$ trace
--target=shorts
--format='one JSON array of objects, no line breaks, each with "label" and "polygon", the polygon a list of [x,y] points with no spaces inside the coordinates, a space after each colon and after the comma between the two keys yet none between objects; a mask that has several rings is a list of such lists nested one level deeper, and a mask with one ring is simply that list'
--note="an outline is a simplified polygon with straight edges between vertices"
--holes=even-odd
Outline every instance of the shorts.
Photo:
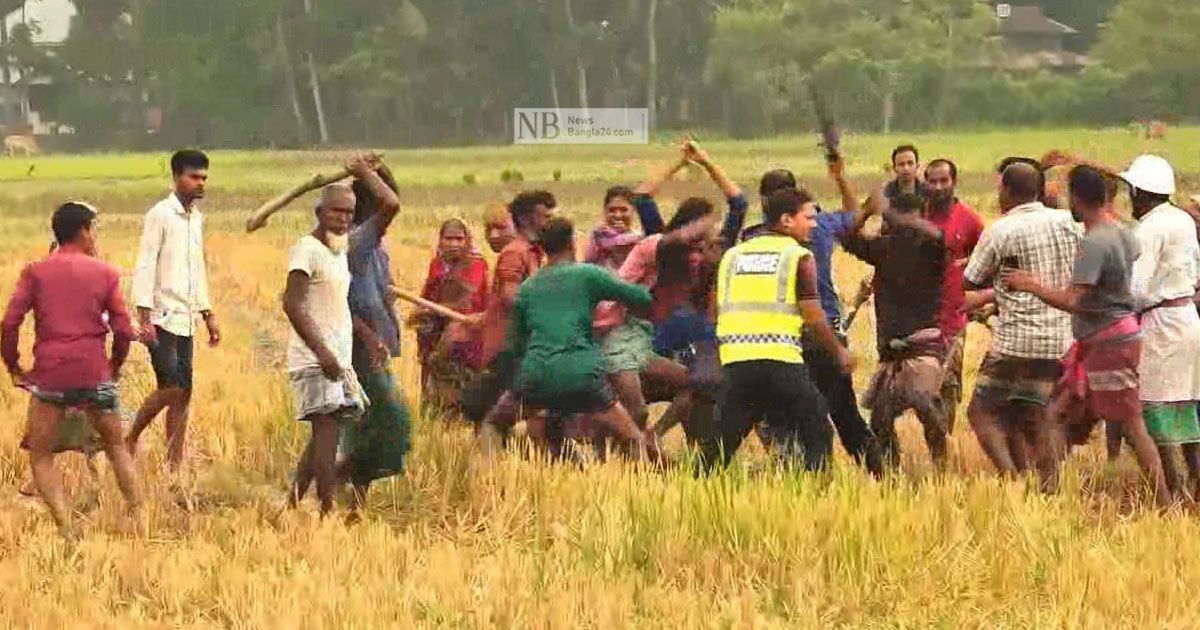
[{"label": "shorts", "polygon": [[319,367],[309,367],[289,373],[296,411],[295,416],[297,420],[306,421],[315,415],[333,415],[338,422],[356,422],[361,419],[369,402],[363,392],[355,372],[351,369],[345,369],[340,380],[334,381],[327,379]]},{"label": "shorts", "polygon": [[1058,359],[1035,359],[1011,357],[990,350],[980,365],[973,396],[975,401],[991,407],[1012,404],[1028,404],[1040,406],[1046,406],[1052,397],[1061,374],[1061,365]]},{"label": "shorts", "polygon": [[616,397],[607,379],[598,374],[591,386],[585,389],[574,391],[540,392],[536,389],[520,392],[523,403],[555,414],[567,415],[605,411],[615,405]]},{"label": "shorts", "polygon": [[29,390],[32,396],[40,402],[66,408],[91,408],[103,411],[113,411],[119,408],[118,392],[116,384],[111,382],[100,383],[96,388],[55,391],[44,390],[36,386],[30,386]]},{"label": "shorts", "polygon": [[149,349],[158,389],[177,387],[186,391],[191,391],[193,383],[193,338],[189,336],[181,336],[170,333],[156,325],[157,341]]},{"label": "shorts", "polygon": [[603,355],[603,370],[607,375],[621,372],[640,372],[654,355],[654,328],[649,322],[629,316],[624,323],[606,333],[602,341]]}]

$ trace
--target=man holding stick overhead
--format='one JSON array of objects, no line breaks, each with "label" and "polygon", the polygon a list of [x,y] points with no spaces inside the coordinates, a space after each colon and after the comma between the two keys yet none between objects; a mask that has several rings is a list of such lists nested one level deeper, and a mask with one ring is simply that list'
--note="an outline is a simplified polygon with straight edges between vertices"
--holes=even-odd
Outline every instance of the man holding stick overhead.
[{"label": "man holding stick overhead", "polygon": [[[310,423],[312,430],[309,442],[300,460],[292,500],[293,505],[299,501],[310,480],[315,479],[322,516],[333,510],[333,496],[337,476],[335,468],[340,424],[359,422],[368,404],[352,365],[355,326],[349,303],[351,276],[347,255],[356,203],[353,189],[347,184],[338,183],[324,187],[317,211],[318,226],[291,249],[283,308],[294,330],[288,349],[288,370],[295,400],[297,419]],[[347,169],[357,178],[368,182],[373,194],[379,195],[393,216],[398,203],[390,189],[380,179],[370,158],[360,155],[352,160]]]}]

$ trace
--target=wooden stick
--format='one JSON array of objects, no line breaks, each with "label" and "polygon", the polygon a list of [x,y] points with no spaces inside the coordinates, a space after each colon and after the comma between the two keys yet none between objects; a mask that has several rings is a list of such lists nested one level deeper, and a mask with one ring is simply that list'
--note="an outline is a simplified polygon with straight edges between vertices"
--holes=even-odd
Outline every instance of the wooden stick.
[{"label": "wooden stick", "polygon": [[296,199],[308,192],[319,189],[325,186],[343,180],[351,174],[347,168],[337,172],[324,175],[318,174],[296,186],[284,193],[260,206],[246,222],[246,232],[251,233],[265,226],[270,216],[277,212]]},{"label": "wooden stick", "polygon": [[396,288],[395,292],[398,297],[434,313],[443,316],[460,323],[469,321],[469,317],[459,312],[437,303],[425,299],[405,289]]},{"label": "wooden stick", "polygon": [[[349,167],[344,167],[339,172],[322,175],[318,174],[259,207],[247,221],[246,226],[247,232],[253,232],[265,226],[269,217],[296,199],[310,191],[316,190],[349,177],[352,173]],[[377,153],[370,153],[368,157],[381,165],[382,154]]]}]

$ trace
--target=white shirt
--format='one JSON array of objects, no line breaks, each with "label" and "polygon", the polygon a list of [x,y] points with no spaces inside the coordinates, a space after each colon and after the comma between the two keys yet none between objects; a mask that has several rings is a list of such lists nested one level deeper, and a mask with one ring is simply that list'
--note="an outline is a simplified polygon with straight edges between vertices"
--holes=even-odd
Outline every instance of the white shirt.
[{"label": "white shirt", "polygon": [[151,309],[151,323],[174,335],[191,337],[195,331],[195,315],[201,312],[211,310],[208,288],[203,246],[203,219],[199,209],[186,210],[176,195],[173,193],[150,209],[146,216],[132,286],[135,307]]},{"label": "white shirt", "polygon": [[[321,339],[334,355],[343,369],[351,367],[353,328],[348,299],[351,277],[346,252],[335,253],[312,235],[306,235],[290,250],[288,272],[299,271],[307,275],[310,281],[305,308],[317,326]],[[288,371],[292,372],[311,367],[320,367],[316,357],[293,328],[288,347]]]},{"label": "white shirt", "polygon": [[1134,262],[1132,276],[1132,290],[1139,310],[1156,305],[1164,301],[1194,295],[1200,268],[1200,245],[1197,240],[1195,221],[1184,211],[1167,202],[1153,209],[1141,218],[1135,233],[1141,249],[1141,256]]}]

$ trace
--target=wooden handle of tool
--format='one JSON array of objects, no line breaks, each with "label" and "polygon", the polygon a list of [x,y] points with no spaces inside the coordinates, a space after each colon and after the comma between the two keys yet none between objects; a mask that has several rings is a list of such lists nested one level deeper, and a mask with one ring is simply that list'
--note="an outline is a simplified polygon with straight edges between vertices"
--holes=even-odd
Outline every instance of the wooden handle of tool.
[{"label": "wooden handle of tool", "polygon": [[[307,181],[301,183],[279,196],[260,206],[247,221],[246,226],[247,232],[253,232],[265,226],[269,217],[299,197],[310,191],[319,189],[348,177],[352,174],[350,167],[345,167],[334,173],[315,175]],[[382,153],[369,153],[368,158],[382,164]]]},{"label": "wooden handle of tool", "polygon": [[246,232],[251,233],[265,226],[270,216],[277,212],[296,199],[310,191],[318,189],[348,177],[351,172],[347,169],[343,169],[335,173],[314,176],[310,179],[297,185],[286,192],[260,206],[246,222]]},{"label": "wooden handle of tool", "polygon": [[470,319],[466,315],[442,305],[423,298],[407,290],[398,288],[394,290],[398,297],[439,315],[446,317],[457,322],[466,322]]}]

